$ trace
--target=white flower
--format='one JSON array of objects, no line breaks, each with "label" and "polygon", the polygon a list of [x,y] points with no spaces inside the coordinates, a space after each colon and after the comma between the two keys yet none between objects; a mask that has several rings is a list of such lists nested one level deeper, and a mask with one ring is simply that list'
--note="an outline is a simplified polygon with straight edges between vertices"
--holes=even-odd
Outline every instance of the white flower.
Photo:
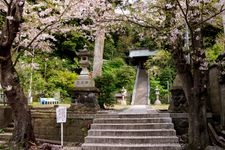
[{"label": "white flower", "polygon": [[12,17],[14,16],[7,16],[6,19],[11,20],[15,19]]},{"label": "white flower", "polygon": [[173,7],[171,4],[166,4],[166,8],[169,9]]},{"label": "white flower", "polygon": [[198,36],[197,35],[196,40],[200,40],[200,37]]},{"label": "white flower", "polygon": [[198,28],[195,30],[196,32],[201,31],[201,30],[202,29]]},{"label": "white flower", "polygon": [[19,5],[20,7],[24,5],[24,1],[21,0],[19,3]]}]

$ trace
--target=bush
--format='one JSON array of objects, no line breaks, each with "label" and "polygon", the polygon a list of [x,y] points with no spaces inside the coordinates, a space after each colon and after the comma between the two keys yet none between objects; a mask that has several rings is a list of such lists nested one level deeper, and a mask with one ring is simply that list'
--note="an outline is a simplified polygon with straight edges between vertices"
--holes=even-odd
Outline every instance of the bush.
[{"label": "bush", "polygon": [[123,87],[127,89],[128,93],[133,90],[133,88],[135,77],[135,72],[134,68],[131,67],[126,64],[122,58],[115,58],[115,59],[108,61],[103,64],[103,73],[101,77],[97,77],[95,80],[96,84],[96,86],[100,91],[99,104],[101,108],[104,108],[105,104],[107,106],[111,106],[116,103],[115,96],[114,98],[115,93],[120,92],[120,91],[122,88]]},{"label": "bush", "polygon": [[115,103],[114,94],[113,94],[115,91],[116,90],[115,85],[115,78],[113,74],[106,73],[101,76],[96,78],[95,81],[96,86],[100,91],[100,95],[98,101],[101,108],[104,108],[104,105],[110,106],[114,104]]}]

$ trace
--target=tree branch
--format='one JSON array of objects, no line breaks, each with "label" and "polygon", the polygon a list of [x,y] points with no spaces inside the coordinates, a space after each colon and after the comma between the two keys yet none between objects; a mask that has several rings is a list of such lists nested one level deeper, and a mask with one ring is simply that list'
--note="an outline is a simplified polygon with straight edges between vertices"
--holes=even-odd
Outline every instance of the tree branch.
[{"label": "tree branch", "polygon": [[9,6],[9,2],[8,4],[7,0],[2,0],[7,6]]},{"label": "tree branch", "polygon": [[[190,29],[190,26],[187,16],[188,11],[186,11],[186,15],[184,11],[184,10],[181,5],[179,1],[180,0],[176,0],[177,3],[184,17],[186,23],[189,29]],[[187,1],[186,0],[186,2],[187,2]],[[188,5],[188,4],[187,3],[187,5]]]},{"label": "tree branch", "polygon": [[220,11],[214,14],[208,18],[196,24],[195,26],[198,26],[206,22],[220,14],[225,11],[225,8],[222,8],[225,6],[223,5],[220,10]]},{"label": "tree branch", "polygon": [[[19,60],[20,56],[22,56],[22,55],[24,52],[25,51],[29,49],[29,48],[38,37],[50,27],[52,26],[61,20],[62,17],[68,9],[72,7],[71,5],[70,7],[70,5],[72,1],[73,0],[71,0],[67,6],[59,17],[59,18],[58,20],[51,23],[52,24],[47,25],[36,35],[24,49],[20,51],[20,52],[17,56],[15,60],[13,65],[15,66]],[[74,5],[78,3],[78,2],[74,4]]]}]

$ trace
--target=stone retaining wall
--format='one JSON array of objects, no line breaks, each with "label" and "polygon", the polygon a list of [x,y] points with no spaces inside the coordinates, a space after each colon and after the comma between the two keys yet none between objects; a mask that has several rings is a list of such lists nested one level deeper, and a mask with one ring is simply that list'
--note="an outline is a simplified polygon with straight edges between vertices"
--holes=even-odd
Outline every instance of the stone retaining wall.
[{"label": "stone retaining wall", "polygon": [[[60,124],[56,124],[56,114],[54,109],[49,109],[51,110],[40,110],[42,111],[34,110],[32,112],[32,121],[36,138],[42,139],[55,140],[60,141]],[[64,141],[67,142],[72,142],[76,144],[83,143],[84,139],[85,135],[86,136],[91,124],[92,124],[94,116],[94,114],[74,114],[74,112],[68,111],[67,115],[67,122],[63,124],[64,132]]]}]

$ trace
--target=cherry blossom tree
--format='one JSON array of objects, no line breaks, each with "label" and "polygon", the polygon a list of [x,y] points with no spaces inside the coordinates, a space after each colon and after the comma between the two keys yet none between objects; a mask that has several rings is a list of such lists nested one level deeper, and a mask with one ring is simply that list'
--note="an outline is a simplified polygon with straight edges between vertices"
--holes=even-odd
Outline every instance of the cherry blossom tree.
[{"label": "cherry blossom tree", "polygon": [[[207,91],[208,71],[208,65],[207,61],[205,57],[205,50],[203,47],[203,41],[202,30],[207,22],[208,23],[225,10],[223,4],[214,3],[210,1],[206,0],[196,1],[198,0],[189,1],[185,1],[177,0],[171,2],[167,4],[167,11],[174,11],[169,13],[174,18],[170,18],[170,40],[169,47],[173,56],[174,61],[179,75],[182,81],[185,94],[188,101],[189,107],[189,128],[188,132],[189,138],[189,149],[197,150],[198,149],[203,149],[207,146],[208,142],[206,106],[208,95]],[[183,36],[184,32],[190,34],[186,38],[190,37],[190,39],[186,39],[187,43],[183,44],[184,38]]]},{"label": "cherry blossom tree", "polygon": [[[71,1],[73,0],[60,1],[50,0],[52,1],[43,2],[37,1],[36,3],[32,4],[27,3],[25,6],[25,12],[24,17],[27,21],[23,23],[21,29],[21,33],[17,37],[16,42],[17,48],[21,48],[21,46],[26,50],[31,49],[34,47],[51,51],[49,39],[51,40],[55,40],[53,35],[51,34],[57,32],[64,33],[69,32],[73,30],[78,31],[84,31],[88,30],[92,34],[86,35],[88,39],[95,40],[95,44],[94,65],[93,69],[97,74],[101,74],[102,63],[103,57],[104,40],[105,36],[105,30],[114,22],[110,22],[115,16],[113,5],[106,0],[99,0],[95,1],[91,0]],[[68,22],[75,19],[79,20],[80,26],[71,26]],[[91,20],[91,23],[85,25],[85,20]],[[24,52],[21,50],[19,56]]]},{"label": "cherry blossom tree", "polygon": [[[4,21],[3,25],[0,29],[0,61],[1,83],[8,100],[8,104],[12,107],[15,126],[15,129],[13,133],[12,144],[16,146],[22,145],[27,150],[35,141],[31,121],[31,117],[30,110],[28,106],[27,98],[25,95],[20,83],[19,77],[15,68],[15,65],[21,55],[33,54],[34,49],[51,52],[51,45],[50,40],[55,40],[52,34],[56,32],[64,33],[73,30],[79,31],[84,29],[95,33],[95,29],[104,23],[104,27],[108,26],[103,21],[106,18],[112,17],[112,5],[104,0],[82,0],[76,1],[70,0],[60,1],[56,0],[40,1],[39,0],[25,3],[25,0],[0,0],[0,8],[3,13]],[[80,20],[80,26],[71,25],[68,22],[73,19]],[[84,23],[88,19],[92,20],[90,24],[84,26]],[[91,39],[94,34],[93,33],[92,36],[86,36]]]},{"label": "cherry blossom tree", "polygon": [[208,70],[208,64],[205,58],[205,50],[203,47],[203,41],[202,30],[207,23],[211,23],[217,16],[224,12],[224,1],[194,0],[162,0],[160,1],[138,1],[133,4],[135,5],[129,5],[128,8],[131,12],[126,15],[128,20],[146,28],[150,28],[153,37],[157,37],[157,41],[164,44],[161,44],[164,48],[171,52],[178,74],[182,80],[184,92],[189,104],[189,128],[188,132],[189,140],[189,149],[194,150],[203,149],[207,146],[208,142],[206,111],[206,104],[208,96],[207,90]]},{"label": "cherry blossom tree", "polygon": [[11,49],[15,38],[18,32],[22,21],[23,9],[25,2],[24,0],[8,1],[0,1],[2,7],[5,11],[6,17],[4,24],[1,30],[0,43],[0,61],[1,71],[0,69],[1,75],[1,84],[6,95],[8,100],[8,104],[12,107],[15,127],[13,134],[13,145],[16,145],[18,143],[22,143],[27,149],[31,143],[35,142],[35,138],[33,132],[31,121],[31,117],[29,108],[27,104],[27,99],[24,94],[23,90],[19,82],[19,78],[17,73],[13,65],[12,57],[12,53]]}]

